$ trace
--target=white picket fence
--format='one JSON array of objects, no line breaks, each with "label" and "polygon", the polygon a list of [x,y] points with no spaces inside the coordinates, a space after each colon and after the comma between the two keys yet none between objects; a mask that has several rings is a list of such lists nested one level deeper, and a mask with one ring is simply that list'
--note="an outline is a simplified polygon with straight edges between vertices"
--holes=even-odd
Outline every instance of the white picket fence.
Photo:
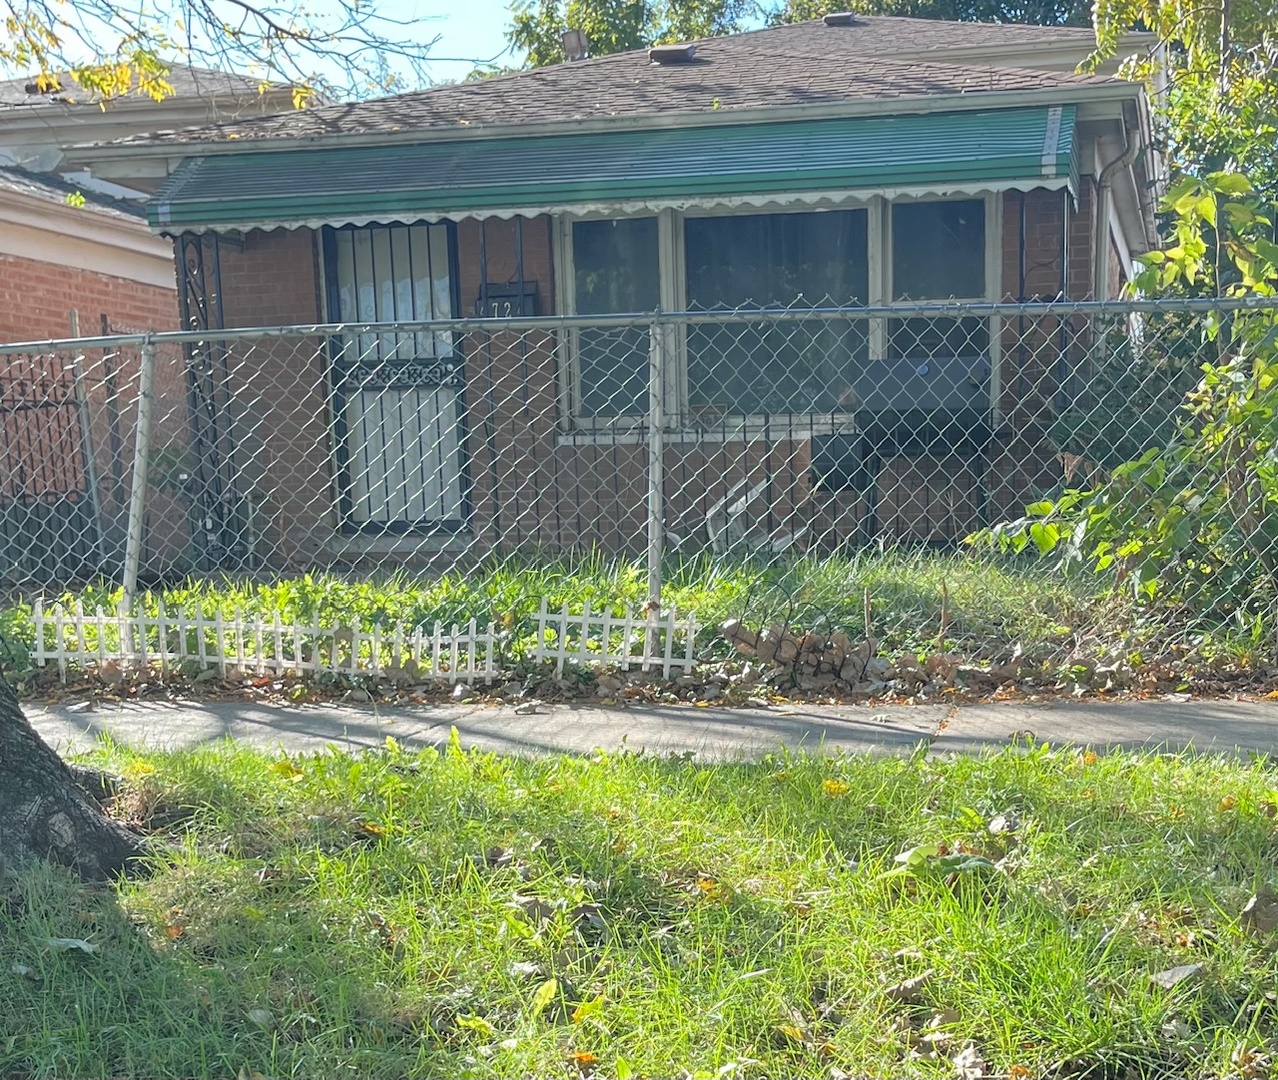
[{"label": "white picket fence", "polygon": [[[659,612],[650,608],[638,614],[627,606],[622,616],[614,615],[610,606],[595,614],[587,601],[581,614],[570,614],[566,602],[559,613],[550,613],[544,597],[539,610],[536,661],[544,663],[554,661],[557,675],[562,675],[569,660],[584,666],[617,667],[626,670],[638,668],[646,672],[660,669],[664,678],[669,678],[676,667],[685,673],[696,664],[694,650],[698,626],[695,614],[679,619],[674,610]],[[554,645],[548,643],[548,636],[554,636]]]},{"label": "white picket fence", "polygon": [[284,622],[278,613],[268,619],[242,613],[206,617],[201,610],[169,612],[161,602],[154,613],[96,610],[87,613],[79,601],[69,607],[57,603],[49,610],[41,599],[35,600],[33,663],[42,668],[55,663],[64,683],[70,670],[85,671],[113,664],[122,670],[168,669],[193,664],[201,671],[217,670],[220,675],[296,675],[326,673],[385,678],[395,681],[492,682],[518,659],[553,665],[561,677],[567,663],[661,672],[667,679],[676,668],[686,672],[693,666],[697,621],[692,615],[681,619],[672,611],[593,613],[588,603],[580,614],[550,611],[542,599],[533,649],[514,656],[510,635],[491,622],[481,629],[474,618],[464,626],[404,627],[362,629],[358,624],[323,626],[316,617],[310,623]]}]

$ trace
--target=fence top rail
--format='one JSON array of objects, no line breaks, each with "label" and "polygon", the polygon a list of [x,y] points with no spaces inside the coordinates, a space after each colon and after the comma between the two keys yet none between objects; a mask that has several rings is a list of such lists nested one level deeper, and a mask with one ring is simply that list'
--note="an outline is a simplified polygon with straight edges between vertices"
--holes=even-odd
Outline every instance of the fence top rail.
[{"label": "fence top rail", "polygon": [[1091,301],[898,303],[878,306],[743,308],[708,311],[642,312],[585,316],[548,316],[517,318],[469,318],[421,321],[342,323],[316,323],[221,329],[155,332],[41,340],[0,344],[0,356],[8,355],[169,344],[188,344],[296,337],[335,337],[358,334],[551,332],[575,329],[604,329],[674,325],[759,324],[820,321],[862,321],[885,318],[983,316],[1049,318],[1054,317],[1195,314],[1247,311],[1278,311],[1278,297],[1237,297]]}]

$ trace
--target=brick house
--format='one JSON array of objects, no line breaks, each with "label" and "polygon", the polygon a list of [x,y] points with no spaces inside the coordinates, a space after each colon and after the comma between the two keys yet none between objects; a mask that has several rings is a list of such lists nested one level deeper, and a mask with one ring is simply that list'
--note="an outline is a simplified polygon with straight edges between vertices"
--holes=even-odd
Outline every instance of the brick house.
[{"label": "brick house", "polygon": [[[1059,477],[1060,462],[1045,433],[1052,401],[1050,345],[979,314],[922,320],[889,309],[930,302],[1113,298],[1131,273],[1133,257],[1156,244],[1153,204],[1159,173],[1144,88],[1112,75],[1074,73],[1094,45],[1090,30],[829,15],[823,20],[595,59],[388,98],[119,141],[83,151],[96,176],[157,187],[147,211],[153,229],[176,240],[193,295],[210,297],[210,267],[220,283],[200,312],[214,328],[431,319],[868,306],[882,315],[864,322],[684,325],[665,338],[665,517],[675,542],[723,541],[715,516],[745,497],[772,532],[820,545],[891,534],[950,541],[982,518],[1014,507]],[[235,431],[216,432],[253,464],[239,481],[273,560],[307,564],[389,552],[643,546],[646,495],[649,334],[641,328],[579,330],[546,328],[449,334],[343,335],[301,349],[297,342],[258,343],[249,362],[230,365],[225,391],[239,403]],[[1132,34],[1124,50],[1150,49],[1152,38]]]}]

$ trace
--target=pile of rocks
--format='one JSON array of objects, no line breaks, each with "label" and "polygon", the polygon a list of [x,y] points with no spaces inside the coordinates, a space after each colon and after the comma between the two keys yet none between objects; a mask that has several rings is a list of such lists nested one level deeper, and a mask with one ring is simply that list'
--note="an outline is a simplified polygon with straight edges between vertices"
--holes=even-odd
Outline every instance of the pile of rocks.
[{"label": "pile of rocks", "polygon": [[891,674],[891,663],[877,655],[878,643],[871,638],[855,642],[845,631],[837,630],[826,633],[798,630],[780,622],[757,632],[737,620],[729,620],[720,627],[721,633],[738,653],[767,668],[790,671],[796,688],[808,691],[839,686],[865,693],[876,693],[884,689]]}]

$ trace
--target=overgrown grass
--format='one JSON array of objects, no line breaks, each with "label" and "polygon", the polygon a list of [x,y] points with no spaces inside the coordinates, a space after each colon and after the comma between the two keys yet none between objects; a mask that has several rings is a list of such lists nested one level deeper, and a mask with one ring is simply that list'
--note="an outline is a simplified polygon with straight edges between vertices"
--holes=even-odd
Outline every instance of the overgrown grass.
[{"label": "overgrown grass", "polygon": [[[1039,558],[899,548],[768,560],[699,558],[669,562],[663,569],[663,603],[700,618],[702,655],[725,657],[731,652],[716,630],[728,618],[758,627],[781,622],[805,629],[865,632],[867,596],[871,612],[869,629],[889,658],[942,651],[980,662],[1022,657],[1049,673],[1068,674],[1079,666],[1123,664],[1166,674],[1169,665],[1189,680],[1200,670],[1217,678],[1227,664],[1236,675],[1266,668],[1278,627],[1270,615],[1239,615],[1231,622],[1202,625],[1186,612],[1138,604],[1130,591],[1117,592],[1083,569],[1067,572]],[[358,624],[362,630],[464,625],[473,617],[482,629],[490,622],[509,632],[504,653],[516,663],[528,657],[536,640],[536,613],[544,597],[553,610],[641,608],[647,596],[647,573],[641,560],[588,555],[511,557],[449,572],[360,576],[314,574],[264,581],[223,578],[194,578],[143,594],[139,603],[153,617],[161,601],[169,611],[201,612],[211,627],[217,615],[229,621],[238,615],[326,626]],[[34,641],[31,605],[21,600],[0,610],[0,669],[22,673]],[[99,583],[44,599],[114,613],[123,597],[119,587]],[[96,648],[95,630],[89,629],[88,649]]]},{"label": "overgrown grass", "polygon": [[[97,758],[131,778],[126,804],[176,843],[147,879],[92,893],[47,870],[26,870],[15,900],[0,909],[0,1076],[495,1076],[955,1076],[951,1058],[971,1043],[994,1076],[1257,1076],[1275,1026],[1276,937],[1248,935],[1239,920],[1248,897],[1275,878],[1277,773],[1270,763],[1017,749],[979,760],[770,758],[759,764],[717,765],[632,755],[520,760],[453,749],[280,759],[228,747],[171,755],[103,751]],[[908,873],[895,856],[923,844],[968,854],[964,873],[922,851]],[[1168,990],[1149,977],[1177,966],[1202,964]],[[94,954],[51,950],[48,938],[86,938]],[[931,971],[911,997],[899,984]]]},{"label": "overgrown grass", "polygon": [[[704,645],[711,645],[715,627],[728,617],[759,624],[788,621],[805,628],[839,627],[856,632],[864,630],[864,598],[868,589],[873,612],[871,629],[889,652],[936,647],[941,641],[958,652],[977,653],[1063,640],[1105,622],[1107,607],[1093,580],[1052,575],[1040,564],[1018,560],[977,560],[959,553],[896,550],[773,561],[692,559],[666,565],[662,600],[682,611],[696,613],[707,629]],[[201,610],[206,619],[243,613],[325,624],[359,622],[363,628],[425,625],[493,621],[511,629],[516,649],[521,638],[532,641],[535,614],[544,596],[554,610],[566,602],[574,612],[589,602],[595,611],[627,604],[638,609],[647,597],[647,575],[642,561],[586,556],[575,558],[506,559],[469,570],[432,575],[352,578],[317,574],[265,583],[204,579],[156,590],[143,599],[152,614],[162,599],[168,609]],[[53,599],[114,611],[122,593],[113,586],[92,586]],[[30,608],[19,605],[3,616],[5,637],[30,644]]]}]

